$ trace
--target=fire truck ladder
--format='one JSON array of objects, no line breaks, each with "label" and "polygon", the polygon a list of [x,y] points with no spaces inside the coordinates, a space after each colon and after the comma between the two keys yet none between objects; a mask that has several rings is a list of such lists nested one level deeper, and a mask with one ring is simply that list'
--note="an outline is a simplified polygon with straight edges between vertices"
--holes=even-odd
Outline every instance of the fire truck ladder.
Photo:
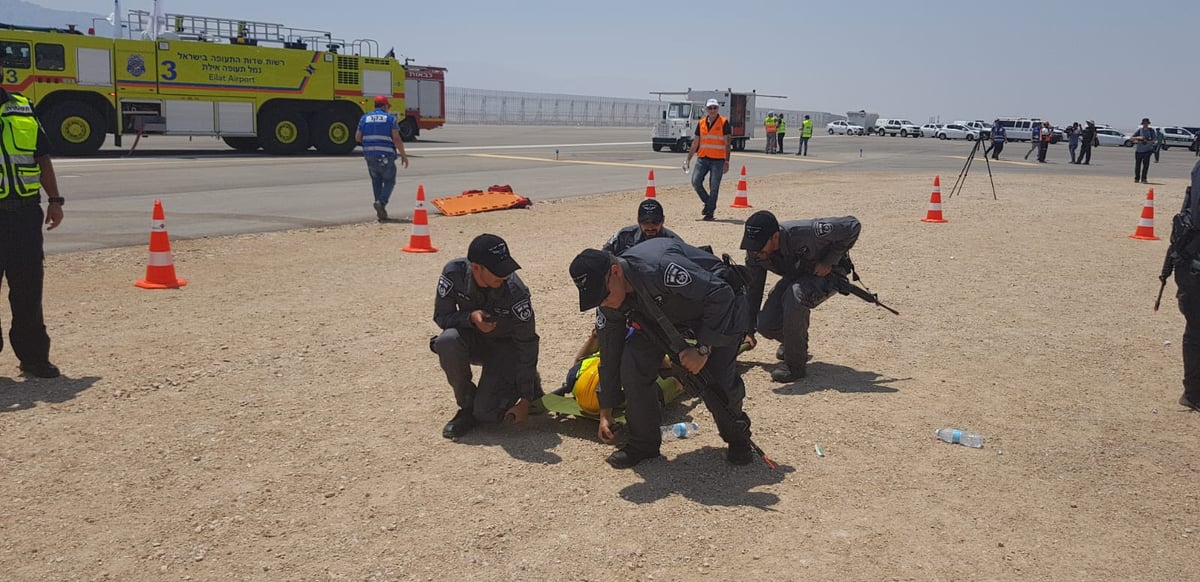
[{"label": "fire truck ladder", "polygon": [[[218,42],[227,41],[233,44],[257,45],[261,43],[277,44],[287,48],[314,50],[328,50],[336,53],[339,48],[346,46],[345,40],[333,38],[331,32],[289,27],[278,24],[254,21],[178,14],[165,14],[159,37]],[[154,26],[152,13],[142,10],[131,10],[126,21],[131,38],[135,32],[142,34],[150,32]]]}]

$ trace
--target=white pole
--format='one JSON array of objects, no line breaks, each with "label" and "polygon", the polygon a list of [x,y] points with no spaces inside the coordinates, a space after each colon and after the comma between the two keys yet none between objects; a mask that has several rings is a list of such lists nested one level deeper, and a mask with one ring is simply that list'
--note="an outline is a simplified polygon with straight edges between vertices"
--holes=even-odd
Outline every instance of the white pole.
[{"label": "white pole", "polygon": [[114,0],[114,8],[112,26],[113,24],[113,39],[122,38],[123,15],[121,11],[120,0]]},{"label": "white pole", "polygon": [[151,34],[151,39],[157,39],[161,33],[165,31],[165,19],[161,0],[154,0],[153,16],[151,26],[152,27]]}]

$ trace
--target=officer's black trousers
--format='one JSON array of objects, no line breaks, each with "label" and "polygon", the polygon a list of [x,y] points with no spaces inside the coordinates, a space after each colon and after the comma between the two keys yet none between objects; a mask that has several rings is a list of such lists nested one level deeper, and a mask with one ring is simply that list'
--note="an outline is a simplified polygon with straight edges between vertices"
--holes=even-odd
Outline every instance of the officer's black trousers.
[{"label": "officer's black trousers", "polygon": [[832,279],[824,277],[806,276],[796,279],[780,279],[772,289],[759,312],[757,323],[757,332],[766,337],[783,343],[785,357],[784,361],[792,371],[804,370],[808,357],[809,333],[811,310],[806,304],[817,305],[835,292]]},{"label": "officer's black trousers", "polygon": [[[504,414],[518,399],[515,377],[515,364],[518,360],[515,343],[508,341],[488,339],[476,329],[449,329],[443,331],[434,341],[434,351],[438,354],[441,365],[454,392],[456,401],[460,409],[472,411],[475,418],[482,422],[498,422]],[[471,364],[483,365],[478,386],[473,381]]]},{"label": "officer's black trousers", "polygon": [[1180,311],[1184,315],[1186,323],[1182,341],[1182,347],[1184,370],[1184,394],[1192,403],[1200,403],[1200,276],[1192,272],[1190,262],[1179,265],[1175,270],[1175,280],[1178,288],[1177,297]]},{"label": "officer's black trousers", "polygon": [[0,273],[8,283],[12,320],[9,336],[11,346],[16,356],[23,364],[34,365],[46,363],[49,357],[50,339],[45,329],[42,304],[44,268],[43,239],[42,231],[44,216],[41,206],[34,205],[15,209],[0,209]]},{"label": "officer's black trousers", "polygon": [[1081,145],[1081,149],[1076,161],[1082,164],[1090,164],[1091,153],[1093,145],[1085,139]]},{"label": "officer's black trousers", "polygon": [[[1005,143],[1003,140],[998,141],[992,141],[991,155],[993,159],[998,159],[998,157],[1003,150]],[[987,153],[985,151],[985,156]]]},{"label": "officer's black trousers", "polygon": [[[628,447],[640,453],[651,455],[658,453],[661,445],[662,406],[659,387],[656,382],[664,355],[663,347],[638,331],[630,337],[623,350],[621,365],[621,380],[626,396],[626,416],[629,434]],[[735,420],[748,418],[742,410],[746,387],[736,369],[737,346],[724,347],[713,347],[702,374],[711,380],[710,389],[704,391],[703,400],[713,416],[722,439],[728,443],[745,443],[750,434],[738,430]]]}]

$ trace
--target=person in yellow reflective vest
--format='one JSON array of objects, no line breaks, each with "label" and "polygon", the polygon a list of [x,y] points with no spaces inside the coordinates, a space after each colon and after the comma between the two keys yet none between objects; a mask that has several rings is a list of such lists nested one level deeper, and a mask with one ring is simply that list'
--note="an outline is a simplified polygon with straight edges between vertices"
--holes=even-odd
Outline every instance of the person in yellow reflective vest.
[{"label": "person in yellow reflective vest", "polygon": [[764,124],[767,140],[766,147],[764,152],[768,154],[774,153],[778,149],[777,144],[777,139],[778,119],[773,112],[768,112],[767,116],[764,120]]},{"label": "person in yellow reflective vest", "polygon": [[[7,279],[12,317],[9,337],[13,351],[20,362],[20,368],[25,374],[41,378],[53,378],[60,375],[60,370],[49,361],[50,339],[45,328],[42,304],[44,277],[43,223],[49,231],[61,225],[65,200],[60,196],[52,163],[47,151],[48,140],[35,115],[32,101],[18,94],[10,93],[0,86],[0,225],[0,274]],[[40,192],[44,189],[47,194],[47,208],[43,214]],[[0,63],[0,78],[6,78],[4,67]]]},{"label": "person in yellow reflective vest", "polygon": [[802,155],[807,157],[808,151],[808,142],[813,133],[813,123],[809,115],[806,114],[803,119],[802,124],[802,129],[798,151],[796,155],[798,156]]},{"label": "person in yellow reflective vest", "polygon": [[777,119],[776,144],[776,148],[775,152],[780,154],[784,153],[784,140],[786,132],[786,114],[779,114]]},{"label": "person in yellow reflective vest", "polygon": [[[690,165],[693,156],[697,156],[697,164],[692,176],[692,185],[704,205],[702,212],[703,220],[712,221],[714,217],[721,179],[730,169],[731,127],[727,120],[719,114],[719,102],[715,99],[709,99],[706,104],[707,115],[698,125],[685,164],[685,168]],[[709,176],[709,191],[705,191],[703,183],[705,175]]]}]

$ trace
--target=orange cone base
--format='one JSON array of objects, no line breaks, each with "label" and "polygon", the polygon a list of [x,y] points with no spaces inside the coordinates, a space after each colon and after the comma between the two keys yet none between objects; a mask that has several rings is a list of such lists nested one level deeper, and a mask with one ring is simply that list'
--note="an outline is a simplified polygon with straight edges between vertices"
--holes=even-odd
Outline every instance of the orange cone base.
[{"label": "orange cone base", "polygon": [[754,208],[749,204],[740,198],[736,200],[731,204],[730,208]]},{"label": "orange cone base", "polygon": [[403,252],[416,253],[429,253],[438,252],[437,248],[432,246],[430,238],[427,236],[411,236],[409,245],[402,248]]},{"label": "orange cone base", "polygon": [[414,247],[410,246],[406,246],[401,249],[405,252],[414,253],[433,253],[438,251],[438,249],[433,247],[421,248]]},{"label": "orange cone base", "polygon": [[945,219],[940,217],[928,217],[921,219],[922,222],[933,223],[944,223],[949,222]]},{"label": "orange cone base", "polygon": [[187,279],[177,278],[175,280],[175,284],[152,282],[145,279],[139,280],[135,282],[135,286],[145,289],[170,289],[177,288],[187,285]]},{"label": "orange cone base", "polygon": [[1130,238],[1140,240],[1160,240],[1160,238],[1152,234],[1148,235],[1136,233],[1131,235],[1130,234]]}]

